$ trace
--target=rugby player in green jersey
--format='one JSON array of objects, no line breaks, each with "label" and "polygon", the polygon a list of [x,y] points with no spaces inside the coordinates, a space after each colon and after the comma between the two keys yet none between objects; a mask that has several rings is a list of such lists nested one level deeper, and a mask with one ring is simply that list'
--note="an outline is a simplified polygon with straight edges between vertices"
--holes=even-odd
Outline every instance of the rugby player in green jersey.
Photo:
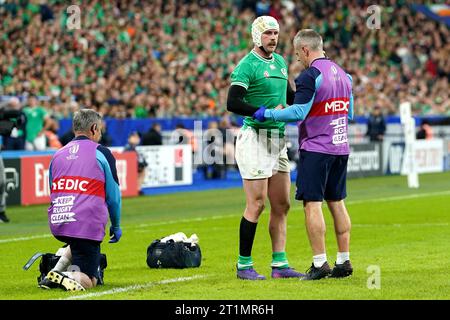
[{"label": "rugby player in green jersey", "polygon": [[263,280],[267,278],[255,271],[251,254],[258,220],[265,207],[265,202],[268,197],[270,204],[270,210],[269,231],[272,243],[272,278],[298,278],[304,276],[290,268],[285,250],[286,244],[286,232],[287,216],[290,205],[290,169],[284,132],[285,124],[281,122],[271,121],[260,122],[252,117],[255,112],[261,105],[268,109],[275,108],[281,108],[293,102],[294,93],[288,82],[288,68],[282,56],[274,52],[278,44],[279,26],[277,20],[269,16],[260,16],[252,23],[252,35],[254,47],[238,64],[231,75],[231,84],[228,94],[227,107],[228,111],[245,116],[244,123],[238,134],[235,157],[243,180],[243,186],[246,196],[246,207],[240,224],[239,255],[237,266],[237,277],[246,280]]}]

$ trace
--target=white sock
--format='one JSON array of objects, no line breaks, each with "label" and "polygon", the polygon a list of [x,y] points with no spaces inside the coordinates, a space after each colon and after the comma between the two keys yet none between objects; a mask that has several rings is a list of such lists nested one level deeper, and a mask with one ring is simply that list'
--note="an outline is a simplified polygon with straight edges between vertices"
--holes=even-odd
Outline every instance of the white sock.
[{"label": "white sock", "polygon": [[52,270],[58,271],[61,272],[66,271],[67,269],[71,264],[71,260],[70,260],[66,257],[65,256],[61,256],[54,268]]},{"label": "white sock", "polygon": [[338,251],[337,256],[336,264],[342,264],[346,261],[349,260],[349,252],[339,252]]},{"label": "white sock", "polygon": [[313,256],[313,262],[315,267],[318,268],[322,267],[322,266],[326,261],[327,263],[327,258],[326,253],[322,254],[321,254]]}]

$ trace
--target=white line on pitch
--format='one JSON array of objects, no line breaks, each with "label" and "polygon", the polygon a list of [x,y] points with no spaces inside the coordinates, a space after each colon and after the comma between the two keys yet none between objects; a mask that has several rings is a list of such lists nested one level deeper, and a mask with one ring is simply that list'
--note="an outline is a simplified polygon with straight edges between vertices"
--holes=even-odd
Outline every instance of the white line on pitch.
[{"label": "white line on pitch", "polygon": [[43,235],[38,235],[26,237],[22,237],[5,239],[0,239],[0,243],[6,243],[20,241],[25,241],[35,239],[44,238],[48,238],[53,236],[50,234],[41,234]]},{"label": "white line on pitch", "polygon": [[[446,191],[443,191],[426,193],[422,193],[399,196],[388,197],[375,199],[368,199],[362,200],[346,201],[346,204],[349,205],[359,204],[371,202],[386,202],[399,200],[412,199],[420,198],[429,196],[450,195],[450,190]],[[238,216],[235,214],[231,214],[229,215],[221,215],[206,217],[201,217],[189,219],[180,219],[168,221],[145,224],[141,224],[137,226],[133,226],[128,229],[137,229],[147,227],[165,225],[188,222],[191,222],[220,219]],[[0,243],[6,243],[20,241],[25,241],[34,239],[51,237],[51,235],[38,235],[34,236],[14,238],[0,239]]]},{"label": "white line on pitch", "polygon": [[404,224],[352,224],[352,227],[363,228],[369,228],[374,227],[378,228],[383,227],[440,227],[449,226],[449,223],[406,223]]},{"label": "white line on pitch", "polygon": [[117,288],[105,291],[100,292],[96,292],[64,298],[58,299],[59,300],[76,300],[81,299],[96,298],[102,296],[111,295],[144,289],[146,289],[157,285],[161,285],[173,283],[189,281],[191,280],[204,278],[208,277],[205,275],[201,275],[197,276],[187,277],[182,277],[170,279],[163,280],[155,282],[150,282],[145,284],[135,285],[125,287]]},{"label": "white line on pitch", "polygon": [[[415,194],[400,196],[389,197],[381,199],[371,199],[350,201],[346,201],[346,204],[349,205],[365,203],[370,202],[385,202],[399,200],[420,198],[422,197],[444,195],[450,195],[450,190],[448,191],[442,191],[431,193],[427,193]],[[225,218],[236,217],[236,214],[231,214],[229,215],[221,215],[206,217],[201,217],[189,219],[183,219],[152,223],[145,224],[141,224],[130,228],[134,229],[138,229],[148,227],[159,226],[178,223],[191,222],[210,220],[220,219]]]},{"label": "white line on pitch", "polygon": [[397,196],[389,197],[373,199],[358,200],[352,201],[346,201],[346,204],[358,204],[370,202],[386,202],[398,200],[412,199],[430,196],[449,195],[450,195],[450,190],[446,190],[448,191],[443,191],[426,193],[410,194],[411,195]]}]

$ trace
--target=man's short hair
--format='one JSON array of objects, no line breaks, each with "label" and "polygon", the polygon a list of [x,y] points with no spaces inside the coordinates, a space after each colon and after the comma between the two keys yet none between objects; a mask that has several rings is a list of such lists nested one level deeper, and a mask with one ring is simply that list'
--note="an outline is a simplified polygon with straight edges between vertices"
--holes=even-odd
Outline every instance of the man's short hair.
[{"label": "man's short hair", "polygon": [[91,109],[82,109],[76,112],[75,113],[73,119],[73,131],[76,132],[85,132],[89,131],[92,125],[100,123],[102,119],[101,115],[97,112]]},{"label": "man's short hair", "polygon": [[299,46],[305,46],[309,48],[310,50],[315,51],[323,51],[323,42],[322,38],[319,33],[318,33],[312,29],[301,29],[296,35],[293,42],[295,48]]}]

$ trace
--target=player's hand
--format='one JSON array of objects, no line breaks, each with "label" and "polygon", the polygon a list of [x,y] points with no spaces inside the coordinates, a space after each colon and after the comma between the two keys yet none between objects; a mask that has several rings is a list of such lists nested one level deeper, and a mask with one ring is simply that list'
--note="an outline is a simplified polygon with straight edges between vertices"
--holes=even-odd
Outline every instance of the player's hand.
[{"label": "player's hand", "polygon": [[264,122],[266,119],[264,115],[266,109],[265,106],[261,106],[261,107],[257,109],[257,111],[253,114],[252,118],[257,120],[261,122]]},{"label": "player's hand", "polygon": [[111,226],[110,229],[110,238],[109,243],[117,243],[120,239],[122,235],[122,231],[120,227],[115,227]]},{"label": "player's hand", "polygon": [[284,109],[284,106],[281,104],[279,104],[275,109],[275,110],[279,110]]}]

